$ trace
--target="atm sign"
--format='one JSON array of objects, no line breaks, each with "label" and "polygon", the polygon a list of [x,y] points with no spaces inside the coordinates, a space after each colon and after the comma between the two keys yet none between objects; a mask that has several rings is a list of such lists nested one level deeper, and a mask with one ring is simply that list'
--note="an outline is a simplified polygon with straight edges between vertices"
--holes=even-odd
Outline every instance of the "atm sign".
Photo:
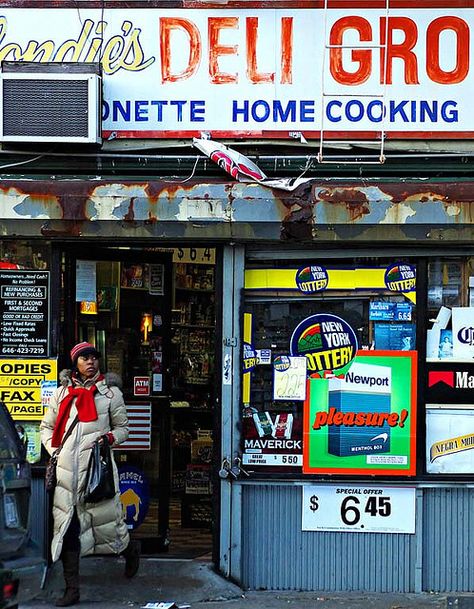
[{"label": "atm sign", "polygon": [[134,376],[134,396],[146,396],[150,395],[150,378],[146,376]]}]

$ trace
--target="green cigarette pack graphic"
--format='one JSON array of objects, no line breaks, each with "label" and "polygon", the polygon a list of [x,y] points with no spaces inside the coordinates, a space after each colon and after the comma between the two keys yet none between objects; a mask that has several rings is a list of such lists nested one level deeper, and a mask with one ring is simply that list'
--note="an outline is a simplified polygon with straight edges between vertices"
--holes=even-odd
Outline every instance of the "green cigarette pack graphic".
[{"label": "green cigarette pack graphic", "polygon": [[[344,378],[330,378],[328,385],[328,399],[329,413],[334,422],[338,421],[345,422],[350,424],[334,424],[329,426],[328,441],[328,452],[333,455],[341,457],[382,453],[390,452],[390,437],[391,429],[387,421],[391,408],[391,367],[358,363],[354,363]],[[357,425],[358,417],[360,422],[364,419],[365,425]]]}]

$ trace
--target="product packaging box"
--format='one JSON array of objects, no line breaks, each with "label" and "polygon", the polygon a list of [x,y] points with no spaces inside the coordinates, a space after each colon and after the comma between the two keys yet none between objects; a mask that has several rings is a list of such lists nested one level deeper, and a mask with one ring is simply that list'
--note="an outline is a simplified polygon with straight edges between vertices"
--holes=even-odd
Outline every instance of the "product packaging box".
[{"label": "product packaging box", "polygon": [[390,426],[381,414],[391,414],[391,367],[368,364],[354,363],[346,374],[344,378],[329,378],[329,394],[328,401],[329,411],[333,413],[333,418],[328,431],[328,453],[337,456],[351,456],[368,454],[385,453],[390,451]]}]

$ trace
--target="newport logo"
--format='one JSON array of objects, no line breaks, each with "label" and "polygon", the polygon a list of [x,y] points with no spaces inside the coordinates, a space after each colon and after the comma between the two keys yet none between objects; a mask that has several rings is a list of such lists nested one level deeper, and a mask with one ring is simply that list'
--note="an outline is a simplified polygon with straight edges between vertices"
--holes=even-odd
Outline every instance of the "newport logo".
[{"label": "newport logo", "polygon": [[431,387],[439,383],[443,383],[450,387],[458,389],[470,389],[474,388],[474,375],[470,374],[466,371],[430,371],[428,378],[428,386]]},{"label": "newport logo", "polygon": [[351,383],[367,385],[371,387],[376,386],[389,386],[389,377],[377,377],[362,375],[354,374],[349,371],[346,374],[346,380]]}]

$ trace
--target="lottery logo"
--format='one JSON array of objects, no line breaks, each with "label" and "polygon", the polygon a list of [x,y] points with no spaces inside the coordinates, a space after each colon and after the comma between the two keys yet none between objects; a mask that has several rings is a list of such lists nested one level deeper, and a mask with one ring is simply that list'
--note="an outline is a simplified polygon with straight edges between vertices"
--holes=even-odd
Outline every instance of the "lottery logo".
[{"label": "lottery logo", "polygon": [[316,314],[305,319],[296,327],[290,340],[290,354],[294,356],[306,356],[308,375],[325,371],[336,372],[345,371],[349,366],[356,355],[358,347],[357,337],[351,326],[344,320],[336,315],[328,314]]},{"label": "lottery logo", "polygon": [[248,343],[244,342],[243,347],[243,371],[248,372],[252,370],[257,364],[257,358],[256,353],[252,345]]},{"label": "lottery logo", "polygon": [[326,269],[318,265],[313,265],[298,269],[296,276],[296,283],[299,290],[304,293],[312,293],[321,291],[327,288],[329,281],[328,273]]},{"label": "lottery logo", "polygon": [[283,372],[289,369],[290,367],[290,360],[288,356],[277,356],[274,361],[273,365],[275,370],[280,371],[278,372]]},{"label": "lottery logo", "polygon": [[390,266],[385,270],[384,281],[386,286],[390,291],[399,292],[413,292],[416,288],[416,269],[411,265],[399,263]]}]

